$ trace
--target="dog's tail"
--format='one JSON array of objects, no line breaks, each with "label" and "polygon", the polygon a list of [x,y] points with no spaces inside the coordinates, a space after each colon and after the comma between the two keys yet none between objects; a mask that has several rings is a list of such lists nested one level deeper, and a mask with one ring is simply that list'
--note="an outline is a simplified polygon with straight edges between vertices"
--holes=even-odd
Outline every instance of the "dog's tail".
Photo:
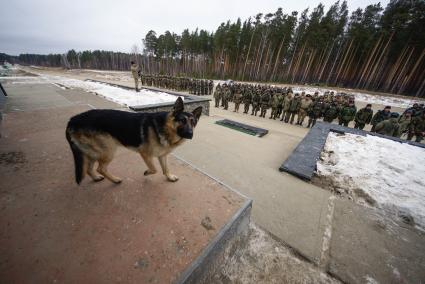
[{"label": "dog's tail", "polygon": [[72,153],[73,153],[75,170],[75,180],[77,184],[81,184],[80,183],[83,177],[84,153],[83,155],[83,153],[78,147],[71,139],[70,132],[70,130],[67,126],[66,133],[66,138],[70,146]]}]

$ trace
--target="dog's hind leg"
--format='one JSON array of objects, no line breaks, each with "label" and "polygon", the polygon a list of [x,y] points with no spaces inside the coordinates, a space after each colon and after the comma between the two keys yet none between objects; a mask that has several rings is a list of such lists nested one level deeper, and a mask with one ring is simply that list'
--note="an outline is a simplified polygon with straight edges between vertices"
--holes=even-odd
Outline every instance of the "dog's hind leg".
[{"label": "dog's hind leg", "polygon": [[167,178],[168,180],[172,182],[176,182],[178,179],[178,177],[170,173],[168,168],[167,155],[162,156],[158,157],[158,159],[160,163],[163,173]]},{"label": "dog's hind leg", "polygon": [[88,160],[87,165],[87,174],[96,182],[101,181],[105,178],[103,177],[105,176],[99,175],[95,172],[94,167],[95,160],[91,159],[87,157]]},{"label": "dog's hind leg", "polygon": [[152,157],[144,154],[142,153],[140,153],[144,161],[148,168],[144,173],[145,176],[155,174],[157,171],[154,164],[152,160]]},{"label": "dog's hind leg", "polygon": [[117,183],[117,184],[122,182],[122,179],[113,175],[108,172],[107,168],[111,160],[105,160],[104,159],[97,161],[99,162],[99,166],[97,170],[97,171],[106,178],[115,183]]}]

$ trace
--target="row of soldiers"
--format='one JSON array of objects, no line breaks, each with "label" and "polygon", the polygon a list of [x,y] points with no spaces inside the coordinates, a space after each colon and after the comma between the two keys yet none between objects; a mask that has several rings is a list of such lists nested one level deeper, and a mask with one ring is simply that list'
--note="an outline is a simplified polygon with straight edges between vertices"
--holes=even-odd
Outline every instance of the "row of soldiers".
[{"label": "row of soldiers", "polygon": [[[321,118],[326,122],[332,123],[336,119],[338,119],[338,123],[347,127],[352,120],[355,123],[354,128],[362,129],[368,124],[372,124],[372,131],[387,135],[396,136],[400,137],[404,133],[408,133],[409,140],[416,136],[416,141],[422,141],[424,134],[424,107],[420,105],[415,105],[400,117],[398,113],[391,113],[391,107],[389,106],[373,115],[372,106],[369,104],[358,111],[355,105],[354,97],[344,93],[325,92],[323,96],[319,96],[318,91],[313,95],[302,93],[293,93],[291,88],[283,88],[264,85],[241,84],[223,85],[218,84],[214,93],[215,107],[221,106],[228,110],[228,102],[234,102],[234,112],[238,112],[240,104],[244,104],[244,109],[243,113],[247,114],[251,106],[251,115],[257,115],[260,111],[260,117],[265,117],[268,109],[271,108],[270,119],[279,119],[284,122],[293,124],[297,116],[296,124],[302,126],[306,117],[308,117],[308,122],[307,127],[311,127],[315,125],[316,121]],[[400,121],[399,126],[393,123],[395,120]],[[414,115],[410,114],[409,120],[409,112],[413,112],[414,108]],[[389,126],[390,121],[392,123],[390,128]]]},{"label": "row of soldiers", "polygon": [[185,77],[177,77],[165,75],[153,75],[141,74],[140,77],[142,85],[155,87],[160,88],[164,88],[172,90],[181,91],[186,91],[191,94],[198,95],[211,95],[214,85],[212,80],[200,79],[191,78]]}]

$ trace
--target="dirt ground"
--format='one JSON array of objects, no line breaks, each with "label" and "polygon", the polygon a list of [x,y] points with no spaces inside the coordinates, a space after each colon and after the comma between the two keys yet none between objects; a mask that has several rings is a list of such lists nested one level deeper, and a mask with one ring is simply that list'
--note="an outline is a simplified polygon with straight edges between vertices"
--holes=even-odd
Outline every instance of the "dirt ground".
[{"label": "dirt ground", "polygon": [[238,284],[251,283],[265,284],[272,283],[276,284],[285,283],[342,283],[333,278],[321,270],[315,265],[304,260],[292,250],[277,240],[267,232],[252,223],[249,232],[249,237],[248,242],[244,248],[240,250],[229,259],[227,259],[220,272],[216,276],[214,283],[219,284],[234,283]]}]

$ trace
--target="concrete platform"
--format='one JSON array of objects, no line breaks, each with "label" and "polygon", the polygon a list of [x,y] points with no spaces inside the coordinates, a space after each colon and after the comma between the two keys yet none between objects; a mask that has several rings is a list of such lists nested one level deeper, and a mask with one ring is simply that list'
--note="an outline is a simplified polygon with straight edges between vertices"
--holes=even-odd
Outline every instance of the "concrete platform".
[{"label": "concrete platform", "polygon": [[[250,202],[224,185],[176,158],[170,156],[170,169],[181,178],[177,183],[170,183],[160,174],[144,177],[143,173],[146,167],[138,155],[125,149],[119,151],[109,170],[124,180],[119,186],[106,181],[95,183],[87,179],[79,187],[74,182],[72,156],[64,136],[64,129],[69,118],[73,115],[105,103],[118,107],[95,96],[70,90],[62,90],[52,85],[27,85],[6,87],[10,97],[4,117],[0,145],[0,194],[1,222],[0,239],[0,283],[46,283],[50,282],[67,283],[170,283],[191,275],[189,268],[195,271],[211,253],[227,244],[218,241],[224,236],[228,238],[235,220],[240,221],[241,207],[249,217]],[[30,89],[32,96],[24,97]],[[236,225],[237,233],[243,228]]]},{"label": "concrete platform", "polygon": [[[336,200],[335,206],[330,252],[329,272],[346,283],[424,283],[425,277],[425,235],[421,232],[403,224],[392,221],[376,210],[355,204],[347,200]],[[377,282],[372,282],[372,278]]]}]

